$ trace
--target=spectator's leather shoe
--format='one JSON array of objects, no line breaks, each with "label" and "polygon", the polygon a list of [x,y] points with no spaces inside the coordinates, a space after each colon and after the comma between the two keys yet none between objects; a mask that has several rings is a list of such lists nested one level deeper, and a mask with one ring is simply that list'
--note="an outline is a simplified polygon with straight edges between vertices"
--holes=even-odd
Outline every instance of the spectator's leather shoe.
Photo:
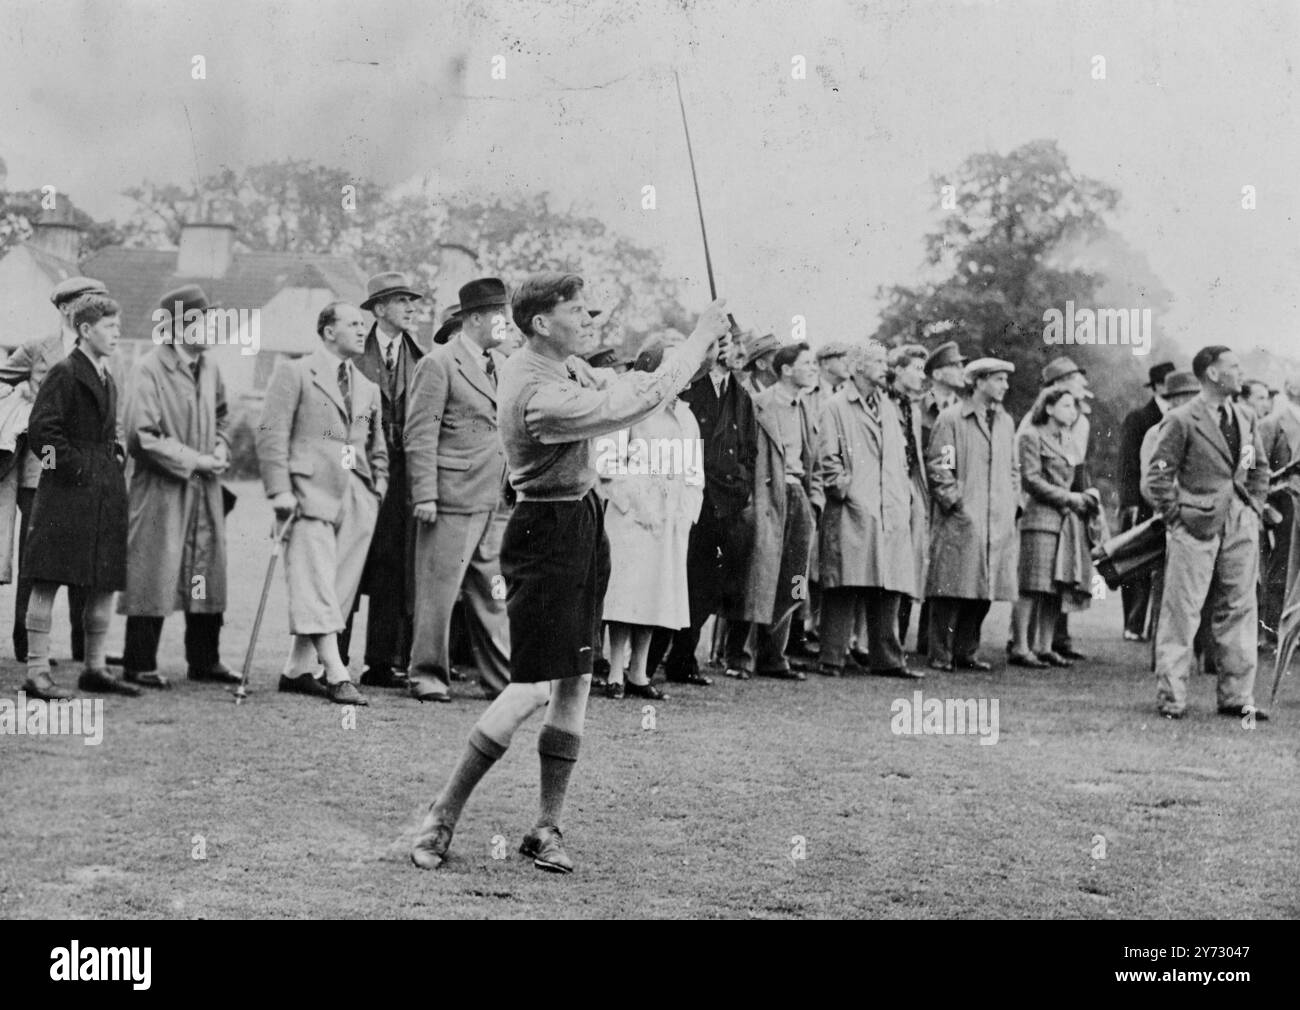
[{"label": "spectator's leather shoe", "polygon": [[190,667],[187,672],[187,678],[192,681],[233,685],[241,683],[242,679],[240,675],[235,673],[222,663],[219,662],[209,668]]},{"label": "spectator's leather shoe", "polygon": [[409,691],[412,697],[421,702],[450,702],[452,699],[446,687],[434,678],[425,676],[416,676],[409,679]]},{"label": "spectator's leather shoe", "polygon": [[1047,668],[1049,663],[1029,652],[1023,653],[1013,650],[1008,653],[1008,661],[1009,665],[1037,669]]},{"label": "spectator's leather shoe", "polygon": [[296,676],[281,675],[279,679],[278,691],[282,693],[295,693],[309,696],[326,698],[330,696],[322,678],[318,678],[309,672]]},{"label": "spectator's leather shoe", "polygon": [[431,810],[421,826],[410,855],[412,863],[422,869],[437,869],[445,862],[453,834],[453,828],[436,821]]},{"label": "spectator's leather shoe", "polygon": [[759,671],[758,675],[764,677],[776,679],[798,681],[804,681],[807,679],[806,674],[799,670],[792,667],[784,669],[776,669],[765,671]]},{"label": "spectator's leather shoe", "polygon": [[562,842],[562,833],[558,827],[549,826],[531,829],[524,837],[519,850],[521,854],[532,858],[536,868],[559,873],[569,873],[573,871],[574,865],[563,849]]},{"label": "spectator's leather shoe", "polygon": [[1085,655],[1069,647],[1054,646],[1053,651],[1058,655],[1068,660],[1079,661],[1087,659]]},{"label": "spectator's leather shoe", "polygon": [[724,671],[724,675],[730,678],[738,680],[747,680],[751,679],[751,673],[747,670],[743,668],[731,667],[726,667]]},{"label": "spectator's leather shoe", "polygon": [[83,669],[78,680],[78,688],[83,691],[98,693],[111,693],[120,694],[131,697],[137,697],[142,693],[139,688],[123,682],[111,674],[104,668],[87,668]]},{"label": "spectator's leather shoe", "polygon": [[624,698],[625,694],[624,685],[622,681],[605,683],[602,689],[605,698],[616,700],[620,700]]},{"label": "spectator's leather shoe", "polygon": [[28,697],[49,701],[56,701],[67,700],[74,697],[59,685],[47,673],[42,673],[34,677],[27,678],[23,685],[22,689]]},{"label": "spectator's leather shoe", "polygon": [[941,672],[952,672],[954,669],[954,664],[950,661],[931,661],[929,665],[930,669]]},{"label": "spectator's leather shoe", "polygon": [[959,669],[968,669],[985,672],[992,669],[991,664],[974,657],[970,657],[965,659],[956,660],[953,665]]},{"label": "spectator's leather shoe", "polygon": [[1038,654],[1037,658],[1048,666],[1060,668],[1070,668],[1074,664],[1054,651],[1050,650],[1049,651]]},{"label": "spectator's leather shoe", "polygon": [[330,700],[337,704],[361,706],[368,706],[368,701],[349,679],[334,683],[327,683],[326,687]]},{"label": "spectator's leather shoe", "polygon": [[641,685],[628,681],[625,685],[625,692],[627,696],[653,700],[667,700],[667,696],[660,690],[650,683]]},{"label": "spectator's leather shoe", "polygon": [[408,688],[409,680],[404,672],[391,669],[384,669],[371,667],[362,672],[359,683],[363,686],[382,688]]},{"label": "spectator's leather shoe", "polygon": [[125,670],[122,677],[126,682],[140,686],[161,689],[168,689],[172,686],[166,677],[154,671],[140,671]]}]

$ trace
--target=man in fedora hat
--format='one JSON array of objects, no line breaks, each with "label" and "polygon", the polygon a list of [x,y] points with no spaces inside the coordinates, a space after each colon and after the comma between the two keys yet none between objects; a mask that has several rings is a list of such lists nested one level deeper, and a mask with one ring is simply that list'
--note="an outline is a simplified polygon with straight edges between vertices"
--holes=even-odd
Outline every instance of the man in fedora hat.
[{"label": "man in fedora hat", "polygon": [[[383,425],[388,453],[389,492],[381,505],[357,599],[364,594],[369,600],[362,686],[405,687],[412,639],[412,578],[413,518],[408,492],[404,434],[411,382],[423,353],[413,336],[419,302],[424,298],[401,272],[385,272],[369,278],[367,298],[359,306],[375,315],[375,321],[366,338],[364,352],[356,362],[357,370],[380,389],[383,409]],[[340,652],[346,657],[350,646],[352,614],[340,641]]]},{"label": "man in fedora hat", "polygon": [[157,650],[165,616],[177,610],[184,612],[187,673],[189,680],[236,684],[240,677],[220,662],[219,643],[227,592],[225,513],[220,476],[229,466],[228,408],[223,380],[216,362],[207,355],[216,333],[211,303],[199,285],[188,285],[165,294],[160,301],[160,342],[138,365],[125,412],[126,447],[130,457],[127,585],[118,607],[127,616],[123,679],[141,686],[168,688],[167,678],[157,672]]},{"label": "man in fedora hat", "polygon": [[[61,324],[58,332],[29,341],[18,348],[0,367],[0,378],[5,395],[12,390],[33,403],[51,366],[67,357],[76,346],[78,337],[72,322],[72,307],[80,296],[90,293],[107,295],[106,286],[98,280],[77,276],[61,281],[51,292],[50,299],[60,316]],[[18,526],[19,560],[12,639],[16,657],[21,663],[27,659],[26,614],[32,586],[27,576],[24,547],[37,487],[42,471],[40,459],[29,444],[15,475],[6,480],[17,480],[16,504],[21,517]],[[69,617],[72,629],[72,656],[79,662],[83,657],[84,629],[81,624],[85,601],[81,586],[68,584]],[[13,543],[13,522],[11,513],[0,541],[7,545]]]},{"label": "man in fedora hat", "polygon": [[964,371],[973,388],[970,397],[944,408],[934,425],[925,456],[934,509],[927,586],[929,605],[929,658],[932,669],[950,672],[955,667],[987,671],[992,667],[977,656],[981,625],[993,600],[1014,600],[1018,597],[1016,512],[1020,499],[1020,476],[1013,421],[1002,405],[1015,366],[1008,361],[987,357],[970,362]]},{"label": "man in fedora hat", "polygon": [[754,395],[775,384],[779,377],[775,372],[772,364],[774,356],[781,346],[773,332],[759,336],[756,330],[745,331],[742,337],[742,345],[745,351],[745,371],[749,373],[746,387],[750,394]]},{"label": "man in fedora hat", "polygon": [[[1292,474],[1287,482],[1271,492],[1269,500],[1275,514],[1270,537],[1261,539],[1263,547],[1260,610],[1260,639],[1269,644],[1276,644],[1285,599],[1294,516],[1294,494],[1300,490],[1300,475]],[[1285,379],[1281,398],[1273,411],[1260,425],[1270,471],[1275,472],[1281,470],[1300,457],[1300,377],[1292,376]]]},{"label": "man in fedora hat", "polygon": [[[1141,494],[1141,450],[1146,434],[1158,425],[1170,407],[1166,394],[1166,380],[1176,370],[1172,362],[1163,362],[1150,367],[1146,385],[1151,391],[1151,399],[1144,405],[1129,412],[1122,422],[1118,461],[1118,477],[1121,532],[1149,519],[1153,513]],[[1150,578],[1131,580],[1121,588],[1124,625],[1123,638],[1132,641],[1144,640],[1148,634],[1148,614],[1152,584]]]},{"label": "man in fedora hat", "polygon": [[454,304],[445,309],[441,317],[439,326],[433,337],[433,342],[436,347],[445,344],[460,330],[462,322],[461,308],[459,304]]},{"label": "man in fedora hat", "polygon": [[497,425],[497,385],[499,369],[506,359],[494,349],[507,334],[507,288],[498,278],[483,278],[466,283],[459,291],[462,325],[459,333],[425,357],[414,372],[406,430],[408,472],[416,522],[414,576],[414,633],[409,680],[411,696],[423,701],[449,701],[452,608],[463,592],[469,643],[485,694],[495,698],[509,683],[510,645],[499,553],[509,510],[504,494],[506,473],[505,453]]}]

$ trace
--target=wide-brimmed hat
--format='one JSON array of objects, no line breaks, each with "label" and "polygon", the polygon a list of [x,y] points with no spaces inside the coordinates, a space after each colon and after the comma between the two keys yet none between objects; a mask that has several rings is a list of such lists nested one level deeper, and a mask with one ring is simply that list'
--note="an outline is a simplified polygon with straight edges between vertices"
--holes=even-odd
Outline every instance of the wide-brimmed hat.
[{"label": "wide-brimmed hat", "polygon": [[976,378],[999,373],[1015,373],[1015,366],[1012,362],[992,357],[982,357],[968,363],[965,367],[965,375],[968,381],[972,381]]},{"label": "wide-brimmed hat", "polygon": [[1175,365],[1170,362],[1163,362],[1150,367],[1148,373],[1149,379],[1145,386],[1153,389],[1160,381],[1167,381],[1166,377],[1175,372]]},{"label": "wide-brimmed hat", "polygon": [[483,308],[504,308],[508,303],[508,295],[505,283],[498,278],[488,277],[470,281],[459,289],[458,296],[462,317]]},{"label": "wide-brimmed hat", "polygon": [[772,332],[760,336],[753,330],[748,330],[742,338],[742,346],[745,351],[744,368],[748,369],[763,355],[780,349],[781,343]]},{"label": "wide-brimmed hat", "polygon": [[454,333],[460,329],[463,322],[463,317],[459,304],[454,304],[443,311],[440,324],[433,337],[434,344],[438,345],[446,343]]},{"label": "wide-brimmed hat", "polygon": [[1179,372],[1175,371],[1165,374],[1165,398],[1192,393],[1198,393],[1202,390],[1200,382],[1192,372]]},{"label": "wide-brimmed hat", "polygon": [[421,299],[426,296],[413,288],[406,274],[394,271],[372,275],[367,284],[367,298],[361,303],[360,308],[368,311],[379,301],[400,294],[406,294]]},{"label": "wide-brimmed hat", "polygon": [[1041,370],[1042,385],[1046,387],[1053,384],[1061,379],[1073,374],[1077,373],[1086,375],[1086,371],[1080,367],[1067,356],[1060,356],[1049,361]]},{"label": "wide-brimmed hat", "polygon": [[107,294],[107,289],[103,282],[87,277],[78,276],[66,279],[55,286],[51,292],[50,299],[53,305],[57,307],[84,294],[92,292]]},{"label": "wide-brimmed hat", "polygon": [[196,284],[188,284],[172,290],[162,295],[159,301],[159,308],[175,316],[178,305],[182,318],[187,313],[194,310],[201,311],[217,308],[210,300],[200,286]]},{"label": "wide-brimmed hat", "polygon": [[951,365],[964,365],[967,360],[960,352],[958,345],[954,340],[939,344],[927,357],[924,367],[925,374],[929,375],[939,368]]}]

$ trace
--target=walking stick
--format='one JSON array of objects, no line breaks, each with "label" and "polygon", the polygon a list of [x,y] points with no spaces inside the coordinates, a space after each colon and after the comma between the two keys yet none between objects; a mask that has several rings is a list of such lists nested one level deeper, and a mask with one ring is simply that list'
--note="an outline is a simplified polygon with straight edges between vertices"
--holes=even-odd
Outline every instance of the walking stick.
[{"label": "walking stick", "polygon": [[250,680],[255,649],[277,562],[282,550],[288,532],[297,515],[296,511],[285,519],[280,527],[273,535],[272,552],[269,560],[258,607],[253,624],[249,643],[245,656],[240,682],[234,690],[235,704],[240,704],[247,696],[247,687]]}]

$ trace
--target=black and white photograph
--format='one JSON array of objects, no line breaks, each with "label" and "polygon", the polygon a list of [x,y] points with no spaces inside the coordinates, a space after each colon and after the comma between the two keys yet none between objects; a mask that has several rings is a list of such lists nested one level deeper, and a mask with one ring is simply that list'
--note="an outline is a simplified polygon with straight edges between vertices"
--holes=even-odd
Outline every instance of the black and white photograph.
[{"label": "black and white photograph", "polygon": [[[1252,985],[1266,974],[1235,922],[1300,917],[1300,189],[1300,1],[1204,0],[444,0],[6,0],[0,13],[0,920],[1075,920],[1120,923],[1087,962],[1097,984]],[[66,929],[21,974],[147,990],[161,948],[113,947]]]}]

